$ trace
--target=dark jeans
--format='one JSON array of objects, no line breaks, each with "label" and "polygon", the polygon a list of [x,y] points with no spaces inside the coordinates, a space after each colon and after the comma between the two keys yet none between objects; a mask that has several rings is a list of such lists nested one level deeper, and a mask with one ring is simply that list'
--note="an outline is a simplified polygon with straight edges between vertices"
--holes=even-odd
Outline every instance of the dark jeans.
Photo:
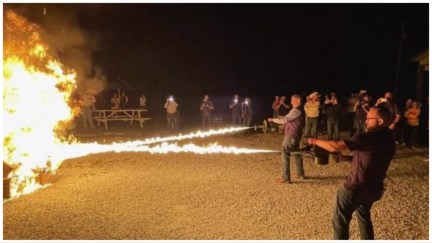
[{"label": "dark jeans", "polygon": [[249,127],[251,123],[252,119],[252,117],[250,116],[244,116],[243,119],[242,125],[245,127]]},{"label": "dark jeans", "polygon": [[318,121],[318,117],[306,117],[306,120],[305,133],[307,137],[312,137],[317,138],[317,131]]},{"label": "dark jeans", "polygon": [[178,129],[178,117],[177,112],[175,113],[167,113],[167,121],[168,129],[169,129],[173,130]]},{"label": "dark jeans", "polygon": [[407,125],[406,130],[409,140],[407,142],[408,145],[414,146],[418,146],[418,126],[413,126]]},{"label": "dark jeans", "polygon": [[239,125],[241,125],[241,121],[242,121],[241,115],[236,114],[232,114],[232,121],[233,125],[241,126]]},{"label": "dark jeans", "polygon": [[206,114],[208,115],[204,115],[200,116],[202,117],[202,127],[205,128],[211,128],[212,124],[212,115],[210,114]]},{"label": "dark jeans", "polygon": [[349,240],[349,225],[352,218],[352,215],[355,211],[358,220],[358,224],[360,232],[360,236],[362,240],[374,240],[374,235],[373,224],[372,224],[370,211],[372,207],[373,203],[381,198],[382,192],[376,195],[367,200],[363,199],[365,198],[358,195],[357,196],[355,191],[347,189],[342,185],[338,190],[337,194],[336,203],[333,215],[332,224],[333,222],[334,239],[339,240]]},{"label": "dark jeans", "polygon": [[[284,137],[283,143],[282,146],[281,158],[282,162],[282,178],[287,181],[291,181],[290,174],[290,157],[291,153],[287,151],[290,149],[298,149],[299,147],[299,142],[291,138]],[[297,176],[301,177],[305,176],[303,167],[303,163],[302,159],[301,154],[294,154],[297,170]]]},{"label": "dark jeans", "polygon": [[327,121],[327,132],[328,140],[338,140],[340,139],[339,132],[339,119],[332,118],[328,118]]},{"label": "dark jeans", "polygon": [[92,117],[93,112],[92,107],[87,106],[83,106],[82,109],[82,115],[83,125],[86,130],[89,126],[91,129],[95,128],[93,121],[93,115]]}]

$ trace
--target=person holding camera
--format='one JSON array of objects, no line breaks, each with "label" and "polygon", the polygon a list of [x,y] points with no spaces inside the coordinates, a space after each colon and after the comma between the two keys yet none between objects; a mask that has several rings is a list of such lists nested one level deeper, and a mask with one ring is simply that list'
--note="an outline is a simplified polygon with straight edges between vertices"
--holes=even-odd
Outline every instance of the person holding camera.
[{"label": "person holding camera", "polygon": [[178,108],[177,110],[178,105],[174,100],[174,98],[171,94],[167,99],[166,103],[165,103],[164,107],[167,111],[167,121],[168,129],[173,130],[179,129],[178,128]]},{"label": "person holding camera", "polygon": [[200,107],[201,113],[202,123],[202,127],[205,128],[209,128],[211,127],[212,117],[212,111],[214,110],[214,106],[212,101],[210,101],[209,97],[210,96],[206,94]]},{"label": "person holding camera", "polygon": [[407,141],[407,145],[412,146],[410,147],[414,148],[419,145],[418,144],[418,131],[420,124],[420,119],[421,109],[421,105],[419,101],[416,100],[412,102],[412,106],[405,111],[404,116],[406,119],[406,125]]},{"label": "person holding camera", "polygon": [[239,101],[239,97],[238,94],[235,94],[234,97],[229,106],[230,111],[231,109],[232,120],[232,124],[236,126],[237,126],[241,125],[242,113],[241,109],[241,105]]},{"label": "person holding camera", "polygon": [[318,120],[320,113],[320,105],[319,96],[318,92],[314,92],[308,96],[308,99],[304,106],[304,108],[306,116],[306,124],[305,133],[307,137],[318,137]]},{"label": "person holding camera", "polygon": [[91,91],[86,91],[81,97],[81,110],[83,125],[85,129],[90,128],[90,129],[94,129],[95,127],[93,121],[93,110],[95,110],[95,104],[96,100],[94,96]]},{"label": "person holding camera", "polygon": [[280,99],[278,95],[277,96],[276,94],[275,99],[272,104],[273,116],[273,118],[277,118],[279,115]]},{"label": "person holding camera", "polygon": [[290,109],[290,106],[285,103],[286,101],[286,96],[281,96],[280,101],[279,99],[279,103],[277,107],[278,113],[278,117],[282,116],[282,117],[287,115]]},{"label": "person holding camera", "polygon": [[146,105],[147,100],[145,95],[143,94],[142,93],[139,99],[139,107],[143,109],[144,107],[145,109]]},{"label": "person holding camera", "polygon": [[354,136],[358,135],[364,132],[365,130],[365,124],[367,113],[369,112],[370,106],[370,98],[367,94],[361,95],[360,93],[359,98],[354,107],[355,113],[354,127],[355,131]]},{"label": "person holding camera", "polygon": [[336,94],[332,94],[331,96],[325,104],[324,108],[327,120],[327,132],[328,140],[339,140],[340,137],[339,132],[339,125],[340,111],[341,109],[339,104],[337,100]]},{"label": "person holding camera", "polygon": [[380,200],[384,191],[384,180],[388,169],[395,153],[396,147],[392,135],[392,130],[388,128],[392,120],[390,111],[384,106],[377,107],[372,107],[368,112],[365,120],[366,126],[366,132],[358,135],[353,138],[349,138],[337,141],[329,141],[312,138],[307,139],[309,144],[315,145],[332,152],[349,149],[353,154],[350,171],[343,184],[337,191],[336,202],[332,219],[334,239],[339,240],[349,240],[349,226],[354,212],[356,212],[357,220],[360,231],[360,236],[362,240],[374,240],[374,231],[370,212],[374,202]]},{"label": "person holding camera", "polygon": [[252,120],[253,112],[254,114],[251,104],[251,100],[247,96],[242,104],[241,111],[243,122],[243,126],[248,127],[250,126]]}]

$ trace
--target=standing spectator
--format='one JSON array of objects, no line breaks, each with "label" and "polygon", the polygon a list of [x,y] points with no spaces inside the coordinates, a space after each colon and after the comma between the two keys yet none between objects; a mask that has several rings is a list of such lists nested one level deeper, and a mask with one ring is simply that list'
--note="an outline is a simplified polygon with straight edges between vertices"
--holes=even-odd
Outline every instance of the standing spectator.
[{"label": "standing spectator", "polygon": [[420,104],[417,100],[412,103],[412,107],[411,107],[404,113],[405,119],[406,117],[407,128],[407,132],[409,136],[409,141],[408,145],[413,147],[414,148],[419,145],[418,144],[418,133],[420,122],[419,123],[419,118],[421,113]]},{"label": "standing spectator", "polygon": [[209,128],[213,125],[211,123],[212,121],[212,111],[214,110],[214,106],[212,101],[209,100],[209,95],[206,94],[200,107],[201,113],[202,123],[202,127],[205,128]]},{"label": "standing spectator", "polygon": [[370,99],[368,95],[362,95],[360,100],[357,101],[354,108],[355,108],[356,113],[354,122],[354,126],[355,132],[354,136],[358,135],[364,132],[365,130],[365,124],[367,113],[369,112],[370,106]]},{"label": "standing spectator", "polygon": [[94,129],[95,127],[93,123],[93,116],[92,114],[95,107],[96,98],[88,91],[87,91],[82,95],[81,100],[81,110],[83,125],[85,129],[89,128],[90,126],[90,129]]},{"label": "standing spectator", "polygon": [[326,94],[324,97],[324,102],[321,102],[321,95],[318,95],[318,99],[320,102],[320,106],[318,120],[317,125],[318,123],[317,134],[317,135],[321,133],[326,133],[327,131],[327,117],[326,110],[327,104],[331,104],[332,101],[331,100],[330,95]]},{"label": "standing spectator", "polygon": [[398,144],[399,136],[399,128],[398,124],[401,118],[401,116],[397,105],[394,99],[392,92],[389,91],[385,93],[384,98],[381,98],[377,100],[376,106],[382,105],[388,108],[391,114],[391,121],[392,121],[389,126],[390,129],[393,130],[393,136],[395,140],[396,144]]},{"label": "standing spectator", "polygon": [[318,120],[320,108],[320,103],[318,99],[318,94],[317,92],[313,92],[313,93],[309,95],[309,100],[305,103],[304,108],[306,116],[306,129],[305,133],[307,137],[312,137],[316,138],[317,136],[317,132]]},{"label": "standing spectator", "polygon": [[111,109],[119,109],[120,107],[120,100],[117,94],[118,93],[114,93],[112,98],[111,99]]},{"label": "standing spectator", "polygon": [[177,114],[178,110],[178,105],[174,100],[174,98],[171,94],[167,99],[166,103],[165,103],[164,107],[167,111],[167,121],[168,129],[173,130],[179,129],[178,128],[178,118]]},{"label": "standing spectator", "polygon": [[143,94],[142,94],[139,99],[139,106],[140,108],[144,108],[146,105],[146,96]]},{"label": "standing spectator", "polygon": [[[242,104],[241,111],[243,122],[243,126],[248,127],[250,126],[252,119],[253,115],[253,111],[251,102],[250,98],[246,97],[243,103]],[[249,128],[248,132],[250,130]]]},{"label": "standing spectator", "polygon": [[277,107],[278,111],[278,115],[283,117],[287,115],[290,109],[289,105],[288,105],[284,102],[286,102],[286,96],[282,96],[279,103],[279,106]]},{"label": "standing spectator", "polygon": [[126,91],[121,91],[121,95],[120,93],[120,89],[118,89],[119,96],[120,102],[120,107],[121,109],[125,109],[128,108],[128,97],[125,92]]},{"label": "standing spectator", "polygon": [[[291,97],[291,103],[293,108],[290,111],[285,117],[279,118],[269,118],[268,120],[279,124],[283,124],[285,129],[284,139],[283,139],[281,156],[282,164],[282,173],[281,177],[277,178],[276,182],[280,183],[284,183],[291,184],[290,165],[290,157],[291,153],[290,150],[299,148],[301,138],[305,120],[304,116],[300,108],[301,102],[301,96],[296,94]],[[302,158],[300,154],[294,154],[295,158],[297,170],[297,174],[296,178],[305,179],[305,175],[304,171]]]},{"label": "standing spectator", "polygon": [[276,94],[275,99],[272,104],[273,114],[273,118],[277,118],[279,116],[279,112],[280,100],[279,95],[278,97]]},{"label": "standing spectator", "polygon": [[343,186],[339,187],[336,198],[336,203],[332,221],[333,225],[334,239],[339,240],[349,240],[349,226],[354,212],[356,212],[357,220],[360,231],[360,238],[363,240],[374,240],[374,231],[370,212],[373,204],[381,198],[384,192],[384,180],[388,169],[395,153],[396,147],[392,135],[392,131],[387,127],[390,122],[390,111],[385,107],[374,107],[367,113],[366,126],[366,133],[361,134],[353,138],[337,141],[328,141],[309,138],[308,143],[316,145],[325,149],[331,152],[338,151],[342,151],[348,149],[353,152],[353,157],[350,172],[345,179]]},{"label": "standing spectator", "polygon": [[235,94],[233,99],[230,104],[229,107],[231,111],[232,119],[232,124],[235,125],[241,125],[241,120],[242,116],[241,105],[239,102],[239,98],[238,94]]},{"label": "standing spectator", "polygon": [[340,107],[339,103],[338,103],[336,95],[332,95],[330,101],[330,103],[325,104],[325,108],[327,119],[327,132],[328,140],[338,140],[340,139],[339,130]]}]

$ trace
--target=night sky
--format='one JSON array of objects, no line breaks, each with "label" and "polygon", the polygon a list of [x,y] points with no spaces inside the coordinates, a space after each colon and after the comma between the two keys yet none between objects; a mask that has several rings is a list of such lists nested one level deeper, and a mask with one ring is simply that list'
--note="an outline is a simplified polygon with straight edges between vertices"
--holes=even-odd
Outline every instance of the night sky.
[{"label": "night sky", "polygon": [[[297,4],[284,3],[272,4],[259,3],[249,4],[213,4],[209,3],[195,4],[111,4],[6,4],[5,9],[11,8],[43,27],[43,19],[53,15],[73,15],[74,20],[88,37],[97,40],[97,47],[91,50],[92,65],[101,69],[110,83],[115,82],[118,76],[130,83],[141,93],[162,95],[173,94],[180,96],[201,96],[205,93],[215,96],[230,96],[234,93],[251,96],[271,96],[275,94],[287,94],[316,91],[325,92],[335,91],[342,96],[365,88],[378,95],[394,88],[402,23],[406,24],[402,53],[401,92],[414,92],[415,65],[407,62],[409,58],[428,47],[429,39],[429,7],[427,3],[417,4]],[[43,16],[43,7],[47,8],[47,15]],[[404,88],[411,87],[414,91]]]}]

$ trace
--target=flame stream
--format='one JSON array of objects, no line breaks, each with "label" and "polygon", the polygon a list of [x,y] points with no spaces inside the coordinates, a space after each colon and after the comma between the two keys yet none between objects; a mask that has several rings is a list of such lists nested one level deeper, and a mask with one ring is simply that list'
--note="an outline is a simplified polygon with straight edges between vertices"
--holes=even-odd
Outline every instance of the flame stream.
[{"label": "flame stream", "polygon": [[[215,143],[207,146],[198,146],[192,143],[187,144],[180,146],[175,143],[171,144],[164,142],[155,146],[151,147],[147,145],[137,145],[132,142],[127,142],[123,143],[103,144],[94,143],[58,144],[53,147],[55,152],[50,155],[50,161],[59,161],[61,162],[67,159],[77,158],[93,154],[109,152],[114,152],[118,153],[123,152],[145,152],[153,154],[166,154],[170,152],[177,153],[186,153],[209,154],[217,153],[232,154],[270,153],[281,152],[276,150],[257,149],[239,148],[231,146],[229,147],[219,145]],[[21,173],[16,172],[14,176],[11,177],[11,198],[30,193],[48,185],[40,185],[37,179],[38,173]],[[19,171],[27,169],[28,167],[21,166],[16,170]],[[53,171],[57,170],[57,168],[49,168]],[[45,168],[37,168],[43,171]],[[60,165],[62,163],[52,163]]]},{"label": "flame stream", "polygon": [[198,138],[202,138],[215,135],[220,135],[228,133],[236,132],[244,130],[249,129],[249,127],[231,127],[229,128],[224,128],[216,130],[211,129],[211,130],[205,132],[201,131],[194,132],[187,134],[184,135],[180,134],[176,136],[164,137],[158,137],[148,138],[144,140],[141,140],[132,142],[134,146],[151,144],[155,143],[173,141],[178,141],[187,139]]},{"label": "flame stream", "polygon": [[51,158],[53,160],[63,160],[85,156],[90,154],[94,154],[108,152],[147,152],[153,154],[165,154],[170,152],[179,153],[183,152],[188,153],[206,154],[217,153],[239,154],[262,153],[268,153],[281,152],[275,150],[257,149],[239,148],[231,146],[229,147],[218,145],[217,143],[206,146],[198,146],[192,143],[187,144],[180,146],[176,144],[169,144],[165,142],[161,144],[152,147],[145,145],[137,145],[133,142],[127,142],[123,143],[115,143],[107,145],[95,143],[90,143],[66,145],[57,145],[54,153]]}]

